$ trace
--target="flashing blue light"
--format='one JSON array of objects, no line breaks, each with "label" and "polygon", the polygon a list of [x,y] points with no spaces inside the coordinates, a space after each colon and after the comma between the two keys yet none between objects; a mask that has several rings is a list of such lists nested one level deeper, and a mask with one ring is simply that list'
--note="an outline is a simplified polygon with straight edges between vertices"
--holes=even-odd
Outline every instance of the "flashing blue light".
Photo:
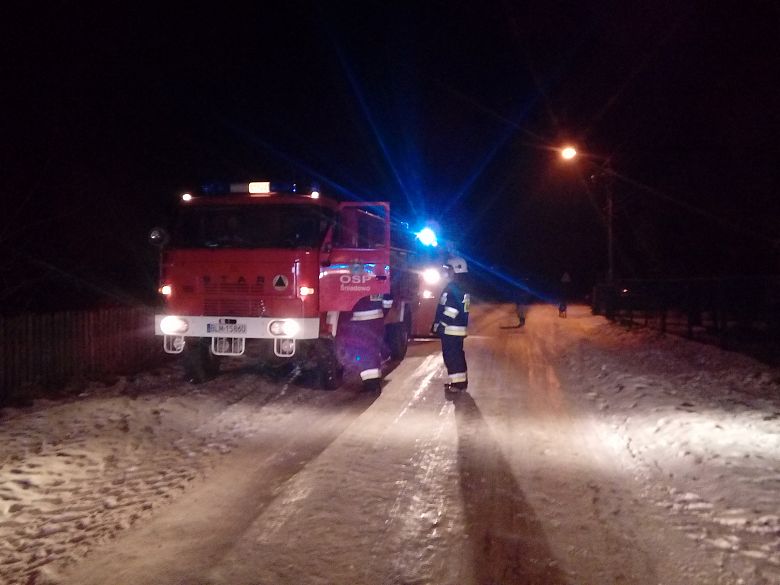
[{"label": "flashing blue light", "polygon": [[427,246],[434,247],[438,246],[437,236],[433,230],[428,227],[426,227],[421,230],[415,234],[417,239],[424,245]]}]

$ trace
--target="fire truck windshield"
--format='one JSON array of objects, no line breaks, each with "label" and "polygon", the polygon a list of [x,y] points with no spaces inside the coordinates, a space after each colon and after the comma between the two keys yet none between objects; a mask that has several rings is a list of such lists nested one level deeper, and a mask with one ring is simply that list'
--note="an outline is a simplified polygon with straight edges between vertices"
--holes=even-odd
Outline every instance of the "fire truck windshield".
[{"label": "fire truck windshield", "polygon": [[320,207],[297,205],[274,204],[269,205],[215,206],[192,207],[182,209],[171,240],[172,247],[183,248],[314,248],[320,246],[331,219],[327,210]]}]

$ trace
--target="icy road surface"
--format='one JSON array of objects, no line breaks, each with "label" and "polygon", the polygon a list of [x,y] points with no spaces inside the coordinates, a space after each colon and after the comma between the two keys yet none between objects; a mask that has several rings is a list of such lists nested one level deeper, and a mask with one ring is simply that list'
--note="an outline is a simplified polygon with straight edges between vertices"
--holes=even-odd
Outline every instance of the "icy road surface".
[{"label": "icy road surface", "polygon": [[351,386],[335,392],[315,391],[291,380],[272,381],[236,361],[218,379],[198,387],[183,383],[175,366],[108,387],[86,386],[75,399],[0,412],[0,583],[89,585],[472,584],[664,584],[780,584],[780,397],[778,372],[740,355],[648,332],[627,331],[575,306],[563,320],[552,307],[534,306],[525,328],[516,328],[512,306],[475,306],[467,350],[471,392],[450,402],[441,391],[444,373],[438,342],[416,342],[407,358],[389,373],[382,395],[368,395]]}]

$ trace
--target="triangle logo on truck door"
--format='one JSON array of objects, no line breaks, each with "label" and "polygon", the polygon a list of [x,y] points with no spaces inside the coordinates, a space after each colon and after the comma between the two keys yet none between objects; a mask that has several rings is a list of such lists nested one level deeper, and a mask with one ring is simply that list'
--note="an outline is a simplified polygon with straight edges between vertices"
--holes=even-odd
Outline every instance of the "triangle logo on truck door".
[{"label": "triangle logo on truck door", "polygon": [[280,274],[273,277],[273,285],[274,289],[278,291],[282,291],[286,289],[288,285],[288,278]]}]

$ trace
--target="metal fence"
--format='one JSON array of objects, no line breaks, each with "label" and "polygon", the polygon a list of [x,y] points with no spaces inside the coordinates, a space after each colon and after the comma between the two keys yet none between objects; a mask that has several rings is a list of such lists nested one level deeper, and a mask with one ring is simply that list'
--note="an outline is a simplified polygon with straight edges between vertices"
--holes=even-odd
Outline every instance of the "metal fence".
[{"label": "metal fence", "polygon": [[146,307],[115,307],[83,311],[70,311],[42,314],[32,313],[0,318],[0,404],[31,397],[43,390],[61,386],[75,378],[94,378],[133,373],[160,363],[163,357],[159,341],[154,335],[154,311]]},{"label": "metal fence", "polygon": [[747,353],[774,364],[780,363],[780,277],[742,277],[652,280],[620,280],[611,285],[598,285],[594,290],[592,300],[593,312],[623,323],[629,326],[640,325],[654,328],[664,333],[676,334],[707,343],[715,343],[724,348]]}]

